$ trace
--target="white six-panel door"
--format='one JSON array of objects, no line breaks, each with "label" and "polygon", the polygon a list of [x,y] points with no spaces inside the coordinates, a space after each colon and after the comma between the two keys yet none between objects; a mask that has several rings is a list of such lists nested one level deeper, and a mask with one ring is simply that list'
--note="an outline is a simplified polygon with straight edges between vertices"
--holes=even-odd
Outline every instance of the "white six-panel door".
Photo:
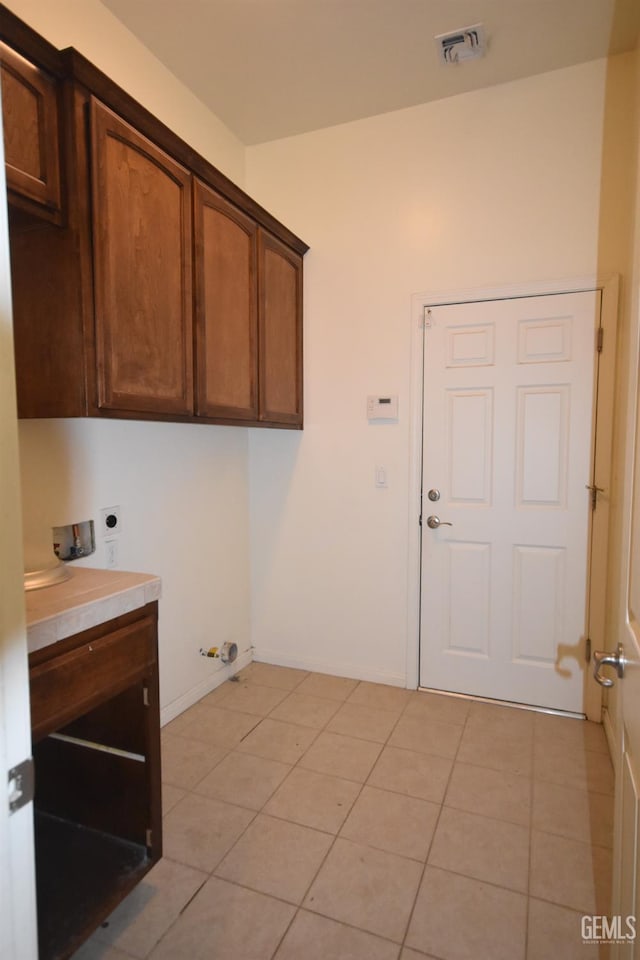
[{"label": "white six-panel door", "polygon": [[[427,687],[578,712],[583,710],[586,604],[590,511],[589,483],[591,475],[596,339],[600,318],[600,292],[576,293],[432,307],[425,329],[420,684]],[[443,521],[437,530],[426,525],[429,515]]]}]

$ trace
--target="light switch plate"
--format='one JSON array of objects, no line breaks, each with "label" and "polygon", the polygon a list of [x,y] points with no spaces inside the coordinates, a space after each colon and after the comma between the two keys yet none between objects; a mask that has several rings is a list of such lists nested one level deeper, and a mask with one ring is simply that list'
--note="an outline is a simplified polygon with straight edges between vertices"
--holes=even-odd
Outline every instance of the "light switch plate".
[{"label": "light switch plate", "polygon": [[111,538],[107,538],[104,540],[105,550],[105,560],[107,569],[117,569],[119,560],[118,557],[118,539],[115,537]]},{"label": "light switch plate", "polygon": [[386,467],[382,466],[375,466],[375,486],[378,488],[388,488],[388,483],[387,472]]}]

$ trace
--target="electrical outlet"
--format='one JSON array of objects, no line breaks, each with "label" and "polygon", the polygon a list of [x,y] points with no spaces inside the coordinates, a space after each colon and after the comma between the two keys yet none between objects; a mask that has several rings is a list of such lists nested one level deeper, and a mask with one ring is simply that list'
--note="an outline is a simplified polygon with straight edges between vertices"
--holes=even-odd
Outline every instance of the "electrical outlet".
[{"label": "electrical outlet", "polygon": [[112,536],[121,533],[122,527],[121,508],[117,506],[101,509],[101,531],[103,537]]},{"label": "electrical outlet", "polygon": [[118,542],[117,538],[111,538],[104,541],[105,547],[105,553],[106,569],[114,569],[118,567]]}]

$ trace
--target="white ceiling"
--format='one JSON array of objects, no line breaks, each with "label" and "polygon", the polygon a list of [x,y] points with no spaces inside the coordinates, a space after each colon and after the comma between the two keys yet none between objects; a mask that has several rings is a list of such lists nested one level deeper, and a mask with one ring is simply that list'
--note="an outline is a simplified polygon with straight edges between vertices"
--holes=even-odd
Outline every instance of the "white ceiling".
[{"label": "white ceiling", "polygon": [[[398,109],[543,72],[631,49],[636,43],[640,21],[640,0],[101,0],[105,5],[247,145],[274,139]],[[433,36],[480,22],[485,26],[488,50],[484,58],[452,66],[440,64]]]}]

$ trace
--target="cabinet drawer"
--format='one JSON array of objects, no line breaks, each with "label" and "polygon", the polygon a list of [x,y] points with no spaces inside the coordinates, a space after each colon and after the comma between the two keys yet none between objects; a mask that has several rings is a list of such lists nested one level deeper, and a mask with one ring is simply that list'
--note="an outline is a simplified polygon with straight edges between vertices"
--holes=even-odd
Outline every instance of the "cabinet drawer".
[{"label": "cabinet drawer", "polygon": [[30,685],[32,732],[34,741],[55,730],[124,689],[156,659],[155,634],[155,620],[148,617],[96,639],[84,642],[75,648],[36,665],[30,669]]}]

